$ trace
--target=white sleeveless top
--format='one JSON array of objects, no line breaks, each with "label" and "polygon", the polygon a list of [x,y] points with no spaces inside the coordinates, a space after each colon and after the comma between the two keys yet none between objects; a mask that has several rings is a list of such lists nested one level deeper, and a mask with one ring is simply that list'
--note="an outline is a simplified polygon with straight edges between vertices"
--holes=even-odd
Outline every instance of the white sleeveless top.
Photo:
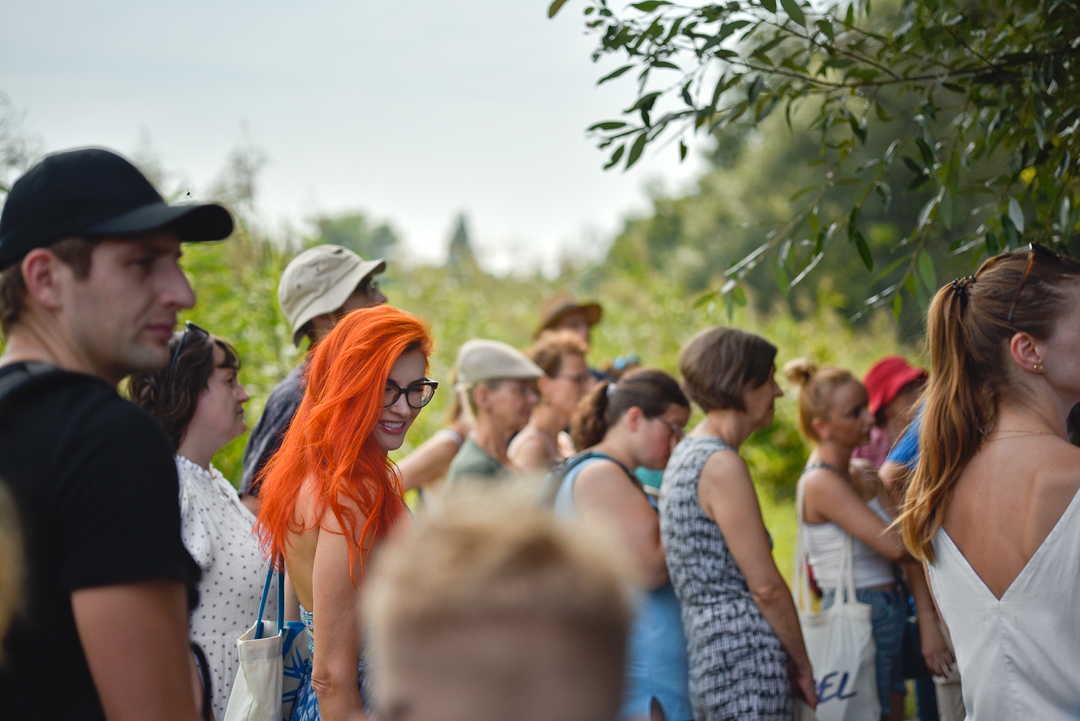
[{"label": "white sleeveless top", "polygon": [[[847,533],[837,524],[830,522],[811,524],[803,521],[805,548],[807,559],[819,588],[826,591],[837,588],[839,563]],[[876,587],[894,583],[895,577],[891,562],[858,539],[853,537],[854,582],[856,589]],[[886,523],[892,522],[876,497],[867,504]]]},{"label": "white sleeveless top", "polygon": [[943,528],[933,538],[937,561],[927,567],[934,597],[952,636],[968,720],[1003,719],[1028,719],[1048,721],[1080,718],[1080,567],[1080,493],[1076,494],[1052,531],[999,600],[994,596],[968,563]]}]

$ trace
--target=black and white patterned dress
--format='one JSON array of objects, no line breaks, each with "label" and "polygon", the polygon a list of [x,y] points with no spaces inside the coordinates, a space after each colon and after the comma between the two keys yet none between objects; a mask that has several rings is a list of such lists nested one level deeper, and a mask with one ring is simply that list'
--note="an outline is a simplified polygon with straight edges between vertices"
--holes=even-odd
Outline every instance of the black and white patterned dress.
[{"label": "black and white patterned dress", "polygon": [[682,608],[682,620],[687,639],[690,669],[689,688],[696,721],[749,720],[791,720],[793,712],[787,653],[751,596],[744,575],[733,559],[718,525],[705,514],[698,501],[698,482],[704,464],[713,453],[732,449],[718,438],[691,436],[679,443],[667,464],[660,495],[660,527],[671,581]]}]

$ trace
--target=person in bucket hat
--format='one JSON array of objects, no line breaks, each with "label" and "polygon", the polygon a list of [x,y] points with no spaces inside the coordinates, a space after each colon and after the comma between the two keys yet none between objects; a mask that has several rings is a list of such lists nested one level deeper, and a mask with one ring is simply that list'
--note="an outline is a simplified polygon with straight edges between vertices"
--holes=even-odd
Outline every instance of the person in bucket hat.
[{"label": "person in bucket hat", "polygon": [[187,635],[188,613],[196,606],[199,569],[182,545],[177,475],[169,443],[158,423],[117,394],[116,385],[131,372],[166,369],[178,311],[194,306],[195,296],[179,264],[182,242],[222,240],[233,232],[232,216],[217,204],[168,204],[134,165],[110,150],[87,148],[48,155],[13,184],[0,215],[0,325],[7,339],[0,364],[0,473],[14,497],[26,541],[27,603],[8,636],[0,679],[5,719],[90,719],[127,718],[195,721],[199,716],[192,684],[194,662]]},{"label": "person in bucket hat", "polygon": [[[356,309],[381,305],[388,300],[379,288],[375,276],[385,271],[386,263],[384,259],[365,260],[354,252],[341,246],[325,244],[307,249],[291,261],[282,274],[278,289],[279,302],[292,328],[292,341],[299,347],[306,337],[312,347],[333,328],[344,314]],[[262,414],[249,436],[243,457],[240,490],[244,501],[254,512],[257,508],[259,474],[277,449],[302,399],[306,360],[288,374],[273,390],[268,398]]]}]

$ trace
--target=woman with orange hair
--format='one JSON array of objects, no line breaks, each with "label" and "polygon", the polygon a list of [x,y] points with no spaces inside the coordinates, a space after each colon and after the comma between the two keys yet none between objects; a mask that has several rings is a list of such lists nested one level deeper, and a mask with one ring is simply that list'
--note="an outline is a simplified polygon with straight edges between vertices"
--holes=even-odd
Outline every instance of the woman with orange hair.
[{"label": "woman with orange hair", "polygon": [[400,310],[384,306],[352,311],[315,347],[309,367],[305,395],[279,449],[264,471],[259,518],[262,543],[273,556],[284,559],[301,605],[301,616],[312,637],[312,666],[299,691],[292,717],[295,721],[364,719],[363,628],[357,611],[367,558],[397,520],[407,514],[400,477],[387,452],[398,448],[421,408],[429,402],[438,384],[425,376],[432,345],[430,333],[420,320]]}]

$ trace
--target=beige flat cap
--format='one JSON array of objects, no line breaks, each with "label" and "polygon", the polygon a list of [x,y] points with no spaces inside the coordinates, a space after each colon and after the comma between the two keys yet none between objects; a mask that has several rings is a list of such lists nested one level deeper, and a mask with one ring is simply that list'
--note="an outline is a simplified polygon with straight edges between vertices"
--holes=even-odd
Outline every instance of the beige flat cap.
[{"label": "beige flat cap", "polygon": [[462,386],[482,381],[489,381],[501,379],[535,379],[545,375],[542,369],[520,351],[505,343],[493,340],[475,339],[466,342],[460,347],[457,358],[457,382]]}]

